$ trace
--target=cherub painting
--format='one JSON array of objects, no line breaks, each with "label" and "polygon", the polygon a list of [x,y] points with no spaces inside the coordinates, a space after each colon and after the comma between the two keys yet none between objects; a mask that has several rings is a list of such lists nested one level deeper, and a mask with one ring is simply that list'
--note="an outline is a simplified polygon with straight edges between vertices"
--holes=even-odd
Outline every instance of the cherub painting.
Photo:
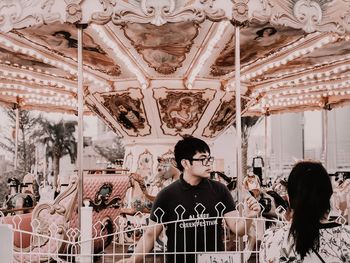
[{"label": "cherub painting", "polygon": [[169,115],[170,117],[173,125],[177,130],[181,130],[183,127],[187,127],[191,122],[191,121],[194,116],[194,114],[193,109],[194,111],[193,99],[189,97],[185,97],[180,100],[178,104],[171,109],[170,108]]},{"label": "cherub painting", "polygon": [[[225,130],[228,127],[234,122],[236,110],[235,97],[233,92],[227,92],[221,99],[221,101],[211,119],[208,124],[208,125],[204,130],[202,135],[206,137],[210,137],[212,138],[216,136],[221,132]],[[242,106],[242,108],[244,108],[248,101],[244,99],[241,100]]]},{"label": "cherub painting", "polygon": [[168,95],[167,99],[160,101],[165,115],[162,119],[166,124],[168,128],[174,129],[178,132],[180,132],[184,129],[188,129],[192,127],[197,120],[198,122],[198,110],[201,110],[203,107],[203,102],[206,102],[202,100],[200,104],[194,103],[200,99],[192,94],[172,93],[171,95]]},{"label": "cherub painting", "polygon": [[138,89],[130,89],[130,92],[122,92],[114,94],[110,94],[102,95],[103,100],[104,100],[103,104],[110,112],[112,116],[118,123],[127,134],[131,136],[145,135],[150,134],[150,127],[147,120],[142,100],[143,99],[142,95]]},{"label": "cherub painting", "polygon": [[221,131],[228,126],[228,124],[232,122],[234,117],[235,111],[235,98],[231,99],[233,100],[227,101],[222,103],[219,109],[214,116],[210,123],[209,128],[212,132],[213,133],[219,132]]},{"label": "cherub painting", "polygon": [[164,134],[169,135],[178,135],[191,134],[198,128],[198,124],[207,108],[209,103],[214,97],[216,91],[211,89],[192,90],[188,91],[169,89],[162,87],[153,90],[155,99],[156,99],[161,121],[161,128]]},{"label": "cherub painting", "polygon": [[[59,24],[53,24],[49,27],[45,26],[39,27],[28,28],[16,31],[19,36],[28,39],[29,41],[41,46],[45,47],[53,52],[65,57],[75,60],[77,60],[77,49],[78,45],[76,28],[72,25],[67,25],[62,31],[62,26]],[[119,76],[121,73],[120,68],[106,52],[95,42],[94,38],[84,31],[82,49],[83,47],[83,62],[85,66],[114,77]]]},{"label": "cherub painting", "polygon": [[[258,60],[271,55],[279,51],[281,48],[293,43],[304,36],[300,31],[295,29],[277,29],[271,26],[266,26],[262,28],[258,28],[250,27],[242,30],[241,35],[241,55],[240,59],[242,66],[249,66]],[[228,73],[234,71],[235,59],[235,43],[233,33],[232,36],[226,44],[220,55],[218,57],[215,62],[211,67],[211,74],[215,76],[220,76]]]},{"label": "cherub painting", "polygon": [[168,75],[174,73],[182,64],[186,57],[186,55],[190,50],[194,39],[197,35],[199,30],[199,25],[192,22],[183,22],[181,23],[168,23],[161,26],[157,26],[150,24],[128,23],[122,27],[125,35],[131,42],[135,48],[142,56],[148,65],[153,68],[159,73]]},{"label": "cherub painting", "polygon": [[138,111],[140,103],[139,101],[133,102],[128,99],[128,98],[121,96],[122,97],[117,97],[114,99],[114,103],[116,115],[118,122],[123,125],[126,129],[133,129],[136,133],[138,129],[140,129],[144,128],[144,123],[145,119],[141,116],[140,112]]}]

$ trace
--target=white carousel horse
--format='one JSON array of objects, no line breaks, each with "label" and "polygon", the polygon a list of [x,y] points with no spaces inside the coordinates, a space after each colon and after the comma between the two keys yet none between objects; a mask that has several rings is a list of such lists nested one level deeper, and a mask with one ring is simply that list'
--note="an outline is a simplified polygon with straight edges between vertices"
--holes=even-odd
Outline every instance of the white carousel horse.
[{"label": "white carousel horse", "polygon": [[155,200],[155,196],[149,194],[146,185],[144,178],[140,174],[136,173],[131,173],[129,176],[129,183],[127,192],[126,197],[124,201],[125,206],[121,210],[121,214],[133,215],[138,212],[149,213],[152,206],[152,202]]},{"label": "white carousel horse", "polygon": [[149,183],[149,187],[150,191],[148,191],[154,195],[155,195],[162,189],[166,186],[179,179],[181,172],[177,169],[175,164],[173,158],[168,158],[158,157],[158,160],[157,173],[154,177]]},{"label": "white carousel horse", "polygon": [[127,200],[125,200],[126,205],[125,212],[130,215],[134,214],[138,211],[146,213],[150,212],[151,207],[154,200],[159,191],[167,185],[179,178],[180,172],[174,165],[171,158],[163,158],[159,157],[158,160],[157,173],[152,180],[147,183],[144,177],[137,173],[132,173],[129,175],[130,181],[127,197]]}]

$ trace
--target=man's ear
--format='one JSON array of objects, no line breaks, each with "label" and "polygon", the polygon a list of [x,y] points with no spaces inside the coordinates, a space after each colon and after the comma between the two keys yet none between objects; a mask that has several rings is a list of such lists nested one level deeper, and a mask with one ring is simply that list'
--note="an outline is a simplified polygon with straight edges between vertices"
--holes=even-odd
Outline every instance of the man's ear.
[{"label": "man's ear", "polygon": [[181,161],[181,165],[182,165],[184,169],[188,169],[190,164],[189,160],[183,159]]}]

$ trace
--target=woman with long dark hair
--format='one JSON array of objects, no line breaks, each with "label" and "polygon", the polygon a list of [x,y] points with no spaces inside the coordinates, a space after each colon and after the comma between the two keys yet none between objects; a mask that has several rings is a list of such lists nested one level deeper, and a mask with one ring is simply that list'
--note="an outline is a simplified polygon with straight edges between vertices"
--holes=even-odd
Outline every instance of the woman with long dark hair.
[{"label": "woman with long dark hair", "polygon": [[273,262],[303,262],[307,263],[328,262],[350,262],[350,230],[349,226],[343,226],[327,220],[330,209],[330,198],[333,192],[331,182],[327,172],[321,163],[312,161],[303,161],[296,164],[293,168],[288,179],[288,194],[291,211],[291,222],[281,228],[276,228],[267,230],[263,239],[260,250],[260,262],[272,263]]}]

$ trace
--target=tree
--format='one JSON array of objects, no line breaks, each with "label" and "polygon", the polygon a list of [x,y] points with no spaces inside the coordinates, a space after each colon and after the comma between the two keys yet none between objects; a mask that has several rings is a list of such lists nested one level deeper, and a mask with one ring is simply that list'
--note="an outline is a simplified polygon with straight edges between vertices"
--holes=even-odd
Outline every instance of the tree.
[{"label": "tree", "polygon": [[121,140],[119,137],[115,137],[110,145],[111,146],[106,146],[94,145],[94,147],[95,151],[103,157],[110,162],[114,164],[115,163],[117,159],[122,159],[124,156],[125,150],[121,142]]},{"label": "tree", "polygon": [[[35,152],[35,132],[38,128],[38,117],[33,117],[32,113],[28,111],[19,109],[19,119],[18,142],[18,164],[17,169],[22,172],[23,175],[31,171],[31,167],[35,162],[35,155],[32,153]],[[15,154],[15,140],[16,118],[16,114],[15,109],[4,109],[4,112],[7,116],[10,122],[10,131],[12,131],[12,136],[3,136],[0,143],[0,147],[13,154]]]},{"label": "tree", "polygon": [[77,121],[61,121],[57,123],[53,123],[46,120],[40,120],[42,130],[35,135],[40,136],[40,142],[47,145],[46,152],[47,157],[52,158],[53,164],[53,174],[54,176],[53,181],[54,190],[57,186],[57,180],[59,172],[59,162],[62,157],[69,154],[72,163],[74,163],[77,157],[77,144],[74,135],[76,129]]}]

